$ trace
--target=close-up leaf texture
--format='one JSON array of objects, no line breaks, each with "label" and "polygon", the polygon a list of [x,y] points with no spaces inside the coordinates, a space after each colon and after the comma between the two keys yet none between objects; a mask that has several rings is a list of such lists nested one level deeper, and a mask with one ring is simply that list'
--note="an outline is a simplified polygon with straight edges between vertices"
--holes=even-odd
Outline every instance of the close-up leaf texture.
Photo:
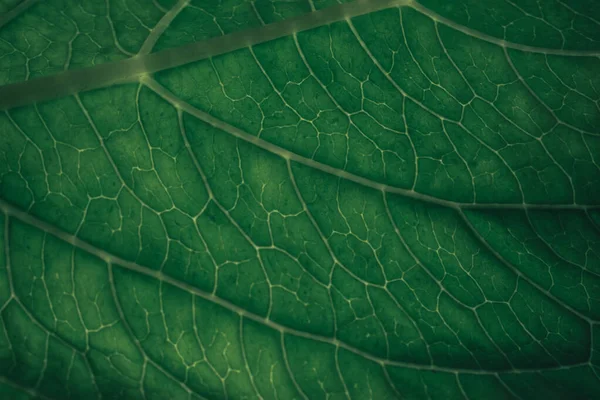
[{"label": "close-up leaf texture", "polygon": [[38,399],[281,399],[374,400],[397,399],[600,399],[600,1],[591,0],[297,0],[0,0],[0,399]]}]

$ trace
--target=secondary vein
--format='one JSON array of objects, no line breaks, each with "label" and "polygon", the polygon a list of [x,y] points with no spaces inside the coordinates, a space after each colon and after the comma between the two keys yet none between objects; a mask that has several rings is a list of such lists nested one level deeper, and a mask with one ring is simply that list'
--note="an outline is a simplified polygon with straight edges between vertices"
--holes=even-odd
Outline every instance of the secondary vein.
[{"label": "secondary vein", "polygon": [[413,0],[358,0],[308,13],[282,21],[197,42],[148,54],[139,54],[127,59],[86,68],[65,71],[60,73],[0,87],[0,110],[13,108],[68,95],[121,83],[137,81],[140,77],[252,46],[339,21],[391,7],[411,4]]},{"label": "secondary vein", "polygon": [[21,14],[28,9],[40,0],[25,0],[20,2],[17,6],[13,8],[6,13],[0,16],[0,28],[6,25]]},{"label": "secondary vein", "polygon": [[578,210],[599,209],[600,205],[560,204],[494,203],[464,203],[446,200],[418,192],[414,190],[391,186],[346,171],[297,154],[251,134],[229,124],[203,111],[180,99],[166,88],[151,78],[142,79],[142,83],[172,105],[201,120],[231,135],[254,145],[285,159],[290,160],[355,183],[377,190],[423,201],[432,204],[457,209],[514,209],[519,210],[530,209],[553,210]]},{"label": "secondary vein", "polygon": [[259,323],[283,334],[291,335],[329,344],[348,351],[383,366],[392,366],[453,373],[467,373],[479,375],[495,375],[499,373],[519,373],[561,370],[582,366],[590,366],[589,361],[546,368],[523,368],[499,370],[494,370],[459,368],[446,367],[391,360],[376,356],[346,343],[335,338],[310,333],[291,328],[246,310],[239,306],[213,294],[199,289],[187,283],[160,272],[134,262],[123,259],[93,245],[14,206],[0,198],[0,209],[10,217],[41,230],[71,245],[97,257],[109,265],[113,265],[151,277],[218,305],[242,317]]}]

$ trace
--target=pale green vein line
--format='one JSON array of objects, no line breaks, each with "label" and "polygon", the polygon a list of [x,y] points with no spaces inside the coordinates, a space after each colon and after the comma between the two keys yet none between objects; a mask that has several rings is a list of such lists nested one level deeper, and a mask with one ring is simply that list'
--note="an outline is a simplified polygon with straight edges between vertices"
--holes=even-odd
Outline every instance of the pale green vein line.
[{"label": "pale green vein line", "polygon": [[526,52],[539,53],[550,55],[554,55],[578,57],[600,57],[600,51],[594,50],[590,51],[576,50],[545,48],[526,45],[512,42],[489,35],[474,29],[463,26],[452,20],[436,13],[415,1],[410,6],[422,14],[427,16],[436,22],[447,26],[453,29],[461,32],[469,36],[497,45],[504,48],[509,48]]},{"label": "pale green vein line", "polygon": [[[125,329],[136,347],[145,361],[149,363],[163,374],[169,379],[179,384],[179,386],[191,396],[193,394],[205,400],[207,400],[198,393],[193,390],[185,383],[181,381],[156,361],[148,355],[146,351],[134,333],[124,314],[119,297],[116,291],[113,274],[113,262],[118,263],[120,262],[116,258],[110,259],[103,258],[107,265],[109,278],[110,287],[115,308]],[[142,380],[145,378],[142,375]]]},{"label": "pale green vein line", "polygon": [[138,53],[138,55],[144,55],[150,53],[165,30],[169,27],[172,22],[183,9],[189,4],[189,0],[179,0],[159,21],[152,30],[149,35],[144,42],[141,48]]},{"label": "pale green vein line", "polygon": [[352,400],[346,383],[343,375],[341,371],[339,360],[339,347],[335,349],[334,357],[335,361],[335,365],[337,374],[344,389],[344,393],[346,397],[348,400]]},{"label": "pale green vein line", "polygon": [[7,277],[8,285],[10,292],[10,296],[2,306],[0,309],[1,313],[7,305],[14,299],[16,298],[13,280],[12,279],[12,263],[10,251],[10,220],[7,214],[4,218],[5,218],[3,230],[4,236],[5,267],[5,272]]},{"label": "pale green vein line", "polygon": [[0,383],[4,384],[27,394],[35,399],[48,400],[52,400],[52,398],[46,396],[33,389],[28,388],[21,385],[15,382],[11,379],[5,376],[0,375]]},{"label": "pale green vein line", "polygon": [[250,4],[253,11],[255,15],[261,24],[262,25],[266,25],[261,15],[256,7],[255,1],[251,1]]},{"label": "pale green vein line", "polygon": [[517,400],[524,400],[512,390],[509,385],[505,382],[504,381],[500,375],[496,375],[496,377],[495,377],[499,383],[503,386],[505,390]]},{"label": "pale green vein line", "polygon": [[247,318],[279,332],[332,345],[339,349],[344,349],[366,359],[379,364],[424,370],[457,373],[467,373],[481,375],[494,375],[500,372],[511,373],[519,373],[549,371],[556,371],[591,365],[588,361],[562,366],[543,368],[524,368],[501,370],[495,370],[456,368],[445,367],[390,360],[375,356],[336,339],[302,331],[288,327],[248,311],[236,305],[213,294],[206,292],[154,269],[123,259],[97,247],[34,216],[1,199],[0,200],[0,209],[9,216],[17,219],[26,224],[32,226],[99,258],[108,264],[139,273],[166,283],[186,292],[216,304],[242,317]]},{"label": "pale green vein line", "polygon": [[462,384],[460,380],[459,374],[455,374],[455,380],[463,399],[468,400],[470,400],[465,390],[464,389]]},{"label": "pale green vein line", "polygon": [[409,5],[413,0],[357,0],[351,2],[308,13],[282,21],[197,42],[144,55],[139,55],[123,60],[81,69],[65,71],[60,73],[0,87],[0,110],[12,108],[80,92],[108,86],[121,82],[132,82],[145,75],[172,68],[273,40],[303,31],[361,15],[396,6]]},{"label": "pale green vein line", "polygon": [[529,212],[525,212],[525,217],[531,230],[541,242],[545,249],[547,249],[551,254],[562,262],[578,270],[582,273],[586,274],[600,278],[600,273],[593,270],[588,269],[586,265],[582,265],[576,262],[577,261],[572,261],[567,258],[559,253],[554,244],[548,241],[540,232],[538,227],[532,222],[531,216]]},{"label": "pale green vein line", "polygon": [[0,28],[4,27],[7,24],[20,15],[29,8],[33,5],[39,1],[37,0],[24,0],[15,7],[6,13],[0,16]]},{"label": "pale green vein line", "polygon": [[590,213],[589,214],[589,210],[585,210],[586,215],[590,222],[593,228],[596,230],[600,233],[600,224],[594,220],[594,219]]},{"label": "pale green vein line", "polygon": [[291,380],[293,385],[298,393],[304,400],[308,400],[309,398],[304,392],[298,383],[292,370],[288,357],[287,353],[287,349],[285,345],[285,337],[284,332],[280,332],[280,344],[282,352],[282,356],[286,370]]},{"label": "pale green vein line", "polygon": [[[239,332],[240,350],[243,360],[245,369],[250,381],[252,387],[258,398],[263,399],[256,385],[255,381],[255,377],[250,368],[250,365],[248,361],[247,353],[245,344],[244,339],[244,319],[239,317],[239,324],[238,328]],[[227,392],[225,396],[227,397]]]},{"label": "pale green vein line", "polygon": [[[557,0],[557,3],[564,7],[576,15],[584,18],[598,25],[600,25],[600,20],[598,19],[593,18],[593,16],[588,15],[576,10],[568,4],[564,3],[566,2],[562,0]],[[581,3],[582,5],[586,3]]]},{"label": "pale green vein line", "polygon": [[[520,71],[515,65],[510,54],[509,53],[507,48],[503,48],[505,58],[509,66],[521,84],[542,107],[547,110],[558,123],[565,126],[570,129],[585,134],[590,134],[594,135],[598,133],[584,130],[564,121],[556,115],[556,110],[552,109],[532,88]],[[573,187],[572,180],[561,165],[555,160],[547,150],[546,151],[552,160],[563,172],[568,177],[571,182],[571,186]],[[544,141],[541,139],[540,144],[545,147]],[[575,196],[574,192],[573,196]]]},{"label": "pale green vein line", "polygon": [[[293,172],[290,160],[286,160],[287,168],[290,181],[306,215],[315,229],[318,233],[322,241],[325,245],[334,263],[331,273],[333,273],[336,264],[340,266],[344,271],[358,281],[362,283],[366,286],[372,285],[356,276],[346,265],[339,260],[332,248],[327,238],[326,238],[308,206],[296,182],[295,176]],[[423,333],[417,322],[408,312],[403,305],[402,306],[385,285],[380,288],[387,293],[398,308],[408,319],[414,328],[419,334],[422,340],[426,343]],[[331,277],[328,288],[333,313],[335,314],[335,309],[331,295]],[[428,358],[432,363],[432,359],[429,346],[426,346],[426,350]],[[334,332],[337,334],[337,327],[335,326]]]},{"label": "pale green vein line", "polygon": [[[177,47],[149,54],[140,54],[124,60],[102,64],[92,67],[66,71],[52,75],[0,87],[0,110],[13,108],[37,102],[112,85],[121,82],[135,81],[141,76],[172,68],[273,40],[295,33],[396,6],[409,6],[438,22],[471,36],[500,46],[529,52],[570,56],[593,56],[600,57],[600,52],[563,50],[522,45],[493,37],[463,26],[434,12],[411,0],[356,0],[349,3],[341,4],[271,24]],[[0,18],[0,27],[5,24],[38,0],[26,0],[19,6]]]},{"label": "pale green vein line", "polygon": [[597,380],[600,382],[600,374],[596,367],[594,366],[590,366],[590,368]]},{"label": "pale green vein line", "polygon": [[582,313],[555,296],[555,295],[538,284],[505,259],[499,252],[495,250],[473,225],[469,219],[462,210],[459,209],[458,212],[466,227],[471,231],[474,236],[490,253],[494,255],[496,259],[514,273],[547,297],[563,308],[569,311],[576,316],[591,324],[597,321]]},{"label": "pale green vein line", "polygon": [[291,160],[321,171],[359,184],[376,190],[399,195],[450,208],[481,209],[523,209],[580,210],[600,208],[600,205],[556,204],[536,204],[514,203],[509,204],[489,203],[462,203],[441,199],[417,192],[413,190],[395,187],[371,180],[299,155],[237,128],[183,101],[153,79],[148,78],[141,80],[145,85],[174,106],[203,121],[223,131],[283,158],[287,160]]},{"label": "pale green vein line", "polygon": [[392,391],[394,392],[398,399],[402,399],[404,398],[398,390],[391,377],[386,367],[385,366],[381,366],[382,372],[384,377]]},{"label": "pale green vein line", "polygon": [[[485,334],[494,345],[499,353],[505,358],[508,364],[512,366],[512,363],[510,359],[505,353],[492,339],[488,331],[483,324],[475,308],[468,306],[461,301],[447,289],[443,282],[439,280],[421,260],[420,260],[406,241],[395,220],[391,212],[385,193],[383,193],[383,202],[388,219],[399,241],[410,256],[421,268],[438,286],[441,292],[445,294],[449,297],[456,303],[470,310]],[[466,350],[472,354],[471,350],[463,344],[459,336],[448,324],[440,314],[440,316],[446,326],[454,335],[456,339]],[[475,360],[478,359],[473,355],[472,355]],[[427,353],[430,353],[429,348]]]}]

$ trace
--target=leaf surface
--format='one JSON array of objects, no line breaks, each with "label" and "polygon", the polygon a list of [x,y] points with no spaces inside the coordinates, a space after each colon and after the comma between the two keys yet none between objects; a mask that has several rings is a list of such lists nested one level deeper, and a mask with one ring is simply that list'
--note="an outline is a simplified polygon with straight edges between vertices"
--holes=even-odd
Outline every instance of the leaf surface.
[{"label": "leaf surface", "polygon": [[10,398],[73,399],[296,399],[555,399],[600,397],[600,365],[598,349],[600,310],[600,24],[600,11],[593,1],[443,1],[357,0],[340,4],[327,0],[187,1],[146,0],[30,1],[0,3],[0,225],[0,393]]}]

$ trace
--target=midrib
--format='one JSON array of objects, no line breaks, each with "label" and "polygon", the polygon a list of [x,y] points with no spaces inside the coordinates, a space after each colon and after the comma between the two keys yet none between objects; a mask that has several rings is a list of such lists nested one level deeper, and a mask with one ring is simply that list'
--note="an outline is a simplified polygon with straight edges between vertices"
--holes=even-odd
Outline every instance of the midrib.
[{"label": "midrib", "polygon": [[351,2],[308,13],[282,21],[172,48],[148,54],[140,54],[123,60],[75,70],[68,70],[60,73],[0,87],[0,110],[8,109],[121,83],[137,81],[140,77],[252,46],[350,18],[397,6],[410,5],[413,0],[356,0]]},{"label": "midrib", "polygon": [[[583,51],[535,47],[509,42],[463,26],[430,10],[413,0],[356,0],[351,2],[337,5],[270,24],[147,54],[145,48],[138,55],[122,60],[85,68],[67,71],[26,81],[0,86],[0,110],[8,109],[126,82],[137,81],[140,77],[234,51],[333,23],[393,7],[408,6],[435,21],[465,34],[502,47],[536,53],[581,57],[600,57],[600,51]],[[9,21],[3,21],[8,17],[4,16],[0,20],[0,27]],[[172,19],[180,9],[166,15]],[[19,6],[20,11],[16,14],[11,11],[12,19],[23,11]],[[164,31],[164,24],[157,27],[158,31]],[[27,0],[23,3],[33,4],[36,0]],[[165,23],[170,23],[170,19],[166,18]],[[185,6],[183,0],[179,6]]]}]

